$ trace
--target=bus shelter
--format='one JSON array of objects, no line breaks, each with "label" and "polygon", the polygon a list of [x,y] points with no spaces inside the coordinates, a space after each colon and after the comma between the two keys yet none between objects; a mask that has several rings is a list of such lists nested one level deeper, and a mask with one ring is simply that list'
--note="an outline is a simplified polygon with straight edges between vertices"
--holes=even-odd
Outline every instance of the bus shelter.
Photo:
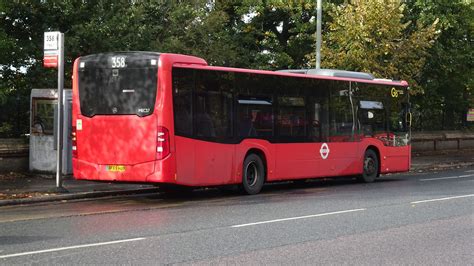
[{"label": "bus shelter", "polygon": [[[30,97],[30,118],[29,159],[29,170],[37,172],[52,173],[56,172],[57,140],[57,105],[58,97],[56,89],[32,89]],[[70,89],[65,89],[63,95],[64,102],[63,131],[62,174],[72,174],[72,144],[71,140],[72,102],[72,93]]]}]

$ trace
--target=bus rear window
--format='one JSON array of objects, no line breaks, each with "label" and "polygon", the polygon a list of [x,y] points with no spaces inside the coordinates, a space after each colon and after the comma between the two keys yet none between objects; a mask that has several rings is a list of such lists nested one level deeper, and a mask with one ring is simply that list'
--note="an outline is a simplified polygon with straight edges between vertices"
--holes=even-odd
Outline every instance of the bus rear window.
[{"label": "bus rear window", "polygon": [[110,55],[111,56],[102,55],[80,61],[78,74],[79,80],[79,90],[80,106],[82,115],[89,117],[96,115],[132,115],[145,116],[153,113],[157,88],[157,57],[147,58],[143,56],[131,55],[122,56]]}]

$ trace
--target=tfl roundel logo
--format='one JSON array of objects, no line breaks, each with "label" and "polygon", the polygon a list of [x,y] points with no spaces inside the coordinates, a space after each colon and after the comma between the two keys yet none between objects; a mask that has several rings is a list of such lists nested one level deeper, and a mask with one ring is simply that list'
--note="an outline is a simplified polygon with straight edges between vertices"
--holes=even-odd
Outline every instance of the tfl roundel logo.
[{"label": "tfl roundel logo", "polygon": [[327,159],[328,155],[329,157],[330,150],[327,144],[328,143],[323,143],[321,146],[320,150],[320,154],[322,158],[323,159]]}]

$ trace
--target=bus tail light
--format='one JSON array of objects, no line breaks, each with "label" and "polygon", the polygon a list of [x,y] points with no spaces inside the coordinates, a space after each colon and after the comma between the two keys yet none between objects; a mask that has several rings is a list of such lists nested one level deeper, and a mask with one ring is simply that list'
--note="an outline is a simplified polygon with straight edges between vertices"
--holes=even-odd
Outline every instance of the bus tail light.
[{"label": "bus tail light", "polygon": [[77,139],[76,130],[76,126],[72,126],[71,138],[72,142],[72,156],[73,158],[77,158],[78,154],[77,149]]},{"label": "bus tail light", "polygon": [[158,126],[157,134],[157,138],[156,153],[157,155],[156,157],[159,161],[169,155],[170,151],[169,136],[169,132],[167,128],[160,126]]}]

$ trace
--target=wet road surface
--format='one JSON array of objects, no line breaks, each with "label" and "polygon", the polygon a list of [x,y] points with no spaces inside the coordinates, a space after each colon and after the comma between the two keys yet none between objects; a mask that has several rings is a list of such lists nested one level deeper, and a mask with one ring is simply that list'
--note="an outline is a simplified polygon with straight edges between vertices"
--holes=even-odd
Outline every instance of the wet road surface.
[{"label": "wet road surface", "polygon": [[6,207],[0,208],[0,264],[122,264],[126,263],[193,264],[365,264],[474,264],[474,168],[415,174],[386,175],[373,184],[361,184],[352,179],[318,180],[296,185],[291,183],[273,184],[266,186],[260,195],[242,196],[235,192],[215,189],[202,189],[178,195],[158,194]]}]

